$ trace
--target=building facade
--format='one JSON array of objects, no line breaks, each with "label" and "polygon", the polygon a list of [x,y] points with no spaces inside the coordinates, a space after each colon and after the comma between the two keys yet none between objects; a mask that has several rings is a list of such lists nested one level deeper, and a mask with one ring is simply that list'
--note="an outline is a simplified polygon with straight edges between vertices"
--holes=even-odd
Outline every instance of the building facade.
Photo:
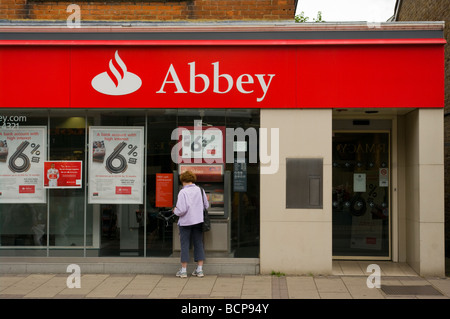
[{"label": "building facade", "polygon": [[[184,14],[181,22],[166,24],[152,21],[123,23],[114,20],[106,26],[98,21],[82,22],[80,28],[70,28],[64,23],[9,21],[0,28],[0,109],[2,117],[0,170],[2,177],[0,203],[2,264],[20,257],[24,260],[100,260],[107,257],[115,264],[130,258],[138,262],[178,261],[179,247],[175,222],[164,214],[174,205],[179,188],[178,175],[188,169],[196,171],[199,184],[206,189],[211,205],[212,230],[205,234],[205,245],[211,267],[215,258],[222,264],[230,260],[256,263],[255,272],[267,274],[277,270],[289,274],[330,274],[333,259],[406,261],[421,275],[440,275],[444,274],[444,164],[443,160],[444,50],[443,23],[386,23],[375,27],[365,24],[299,24],[284,21],[283,11],[293,17],[293,1],[256,1],[262,5],[280,5],[278,17],[283,23],[273,21],[188,23]],[[209,1],[164,1],[164,6],[198,6]],[[40,4],[26,6],[30,17],[35,10]],[[216,270],[233,273],[233,265]]]},{"label": "building facade", "polygon": [[[153,22],[194,21],[233,21],[237,20],[246,21],[285,21],[294,19],[297,0],[231,0],[227,1],[205,0],[158,0],[136,1],[124,1],[96,2],[79,2],[83,21],[149,21]],[[72,10],[67,11],[67,7],[74,3],[69,1],[54,1],[4,0],[0,6],[0,20],[20,20],[65,21]]]},{"label": "building facade", "polygon": [[[432,1],[422,1],[398,0],[396,4],[395,21],[445,21],[444,34],[447,44],[450,37],[449,27],[450,19],[449,1],[444,0]],[[446,257],[450,259],[450,168],[450,99],[449,95],[450,89],[450,66],[449,49],[448,44],[445,46],[445,97],[444,120],[444,153],[445,175],[445,227]],[[447,267],[449,266],[447,261]]]}]

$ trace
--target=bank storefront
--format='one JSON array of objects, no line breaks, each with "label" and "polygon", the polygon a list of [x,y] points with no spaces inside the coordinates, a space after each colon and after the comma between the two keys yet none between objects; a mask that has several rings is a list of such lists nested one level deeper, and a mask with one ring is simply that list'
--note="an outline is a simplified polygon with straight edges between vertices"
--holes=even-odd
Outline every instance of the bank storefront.
[{"label": "bank storefront", "polygon": [[175,205],[179,184],[178,175],[187,169],[195,171],[209,198],[212,230],[205,234],[205,247],[209,260],[252,260],[258,273],[330,273],[333,259],[386,260],[408,262],[420,273],[442,273],[444,268],[443,207],[443,47],[442,24],[411,25],[387,24],[375,29],[362,25],[341,26],[337,30],[326,24],[310,30],[297,25],[205,26],[200,30],[176,27],[104,30],[51,28],[26,29],[2,27],[0,31],[0,231],[2,264],[14,260],[54,260],[100,260],[107,256],[112,263],[127,259],[156,261],[171,258],[178,263],[179,247],[176,220],[167,218],[167,211]]}]

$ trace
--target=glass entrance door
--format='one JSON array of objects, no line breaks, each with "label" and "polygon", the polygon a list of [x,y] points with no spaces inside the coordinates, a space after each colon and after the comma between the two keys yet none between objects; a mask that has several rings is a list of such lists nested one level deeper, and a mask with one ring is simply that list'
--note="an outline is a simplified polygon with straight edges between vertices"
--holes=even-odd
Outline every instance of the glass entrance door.
[{"label": "glass entrance door", "polygon": [[355,259],[373,257],[390,258],[390,209],[389,196],[390,192],[389,149],[389,132],[335,132],[333,136],[333,185],[332,189],[333,221],[333,258],[351,258]]}]

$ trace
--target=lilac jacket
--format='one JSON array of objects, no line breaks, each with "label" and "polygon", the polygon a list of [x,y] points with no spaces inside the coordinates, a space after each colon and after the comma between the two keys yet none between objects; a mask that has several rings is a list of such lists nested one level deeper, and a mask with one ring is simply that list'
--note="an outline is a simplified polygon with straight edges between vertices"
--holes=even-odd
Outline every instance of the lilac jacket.
[{"label": "lilac jacket", "polygon": [[191,185],[187,185],[182,188],[178,195],[177,202],[174,212],[175,215],[179,216],[178,225],[183,226],[187,226],[202,223],[203,221],[203,204],[201,195],[203,195],[204,204],[204,208],[209,209],[209,203],[205,193],[200,191],[200,189],[197,185],[193,184]]}]

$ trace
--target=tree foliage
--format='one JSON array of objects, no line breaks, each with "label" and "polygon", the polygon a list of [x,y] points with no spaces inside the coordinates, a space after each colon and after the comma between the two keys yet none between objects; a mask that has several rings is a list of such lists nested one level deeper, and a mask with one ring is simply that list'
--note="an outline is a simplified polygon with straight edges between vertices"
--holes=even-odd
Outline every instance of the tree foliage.
[{"label": "tree foliage", "polygon": [[[303,11],[300,14],[295,16],[295,22],[298,23],[303,23],[308,22],[309,18],[310,17],[305,17],[305,15]],[[314,20],[312,21],[317,22],[325,22],[322,17],[322,12],[318,10],[317,17],[312,19]]]}]

